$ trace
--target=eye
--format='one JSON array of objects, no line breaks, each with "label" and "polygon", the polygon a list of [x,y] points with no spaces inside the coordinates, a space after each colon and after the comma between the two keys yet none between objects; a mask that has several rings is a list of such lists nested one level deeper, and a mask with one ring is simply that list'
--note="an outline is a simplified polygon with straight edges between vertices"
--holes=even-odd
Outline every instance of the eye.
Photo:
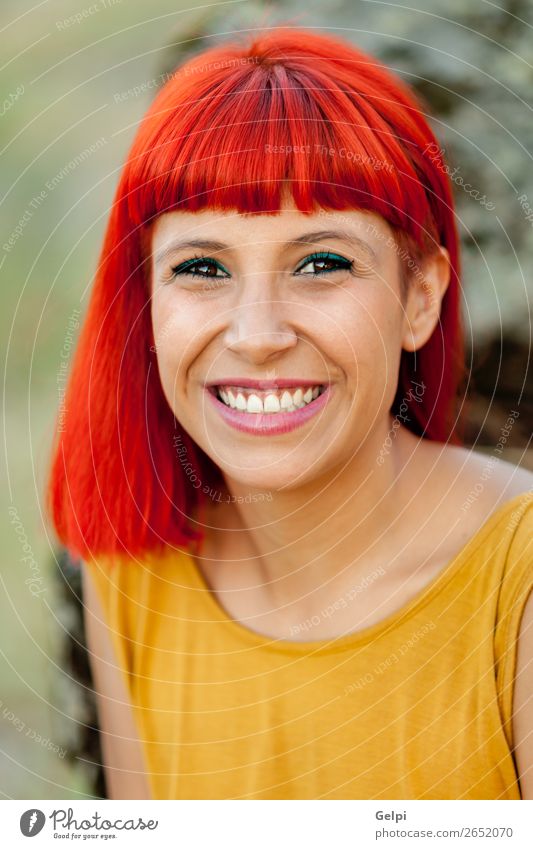
[{"label": "eye", "polygon": [[[339,270],[352,270],[353,266],[353,261],[346,258],[330,252],[317,252],[307,257],[304,262],[295,271],[305,276],[317,277]],[[309,266],[314,266],[316,270],[308,271],[302,271]]]},{"label": "eye", "polygon": [[[192,258],[171,268],[171,274],[172,278],[181,275],[189,275],[189,276],[203,279],[214,278],[224,279],[230,276],[219,262],[212,258],[199,256]],[[224,272],[223,274],[217,274],[218,270]]]}]

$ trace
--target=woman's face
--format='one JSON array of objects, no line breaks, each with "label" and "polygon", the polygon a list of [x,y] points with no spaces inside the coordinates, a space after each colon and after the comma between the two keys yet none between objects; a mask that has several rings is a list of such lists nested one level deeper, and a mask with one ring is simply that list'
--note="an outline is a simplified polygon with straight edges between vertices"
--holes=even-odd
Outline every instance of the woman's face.
[{"label": "woman's face", "polygon": [[152,320],[160,376],[166,398],[180,424],[229,478],[253,489],[290,489],[334,471],[350,459],[363,441],[372,452],[390,428],[389,411],[395,395],[402,346],[413,337],[407,307],[402,303],[398,249],[388,225],[379,215],[357,211],[302,213],[289,203],[276,215],[213,211],[165,213],[155,221],[152,236]]}]

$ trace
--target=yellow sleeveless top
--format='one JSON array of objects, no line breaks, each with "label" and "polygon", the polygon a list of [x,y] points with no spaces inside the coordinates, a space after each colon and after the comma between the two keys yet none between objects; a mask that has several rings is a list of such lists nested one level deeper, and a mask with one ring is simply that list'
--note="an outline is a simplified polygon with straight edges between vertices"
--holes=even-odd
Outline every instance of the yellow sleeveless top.
[{"label": "yellow sleeveless top", "polygon": [[154,799],[521,799],[513,753],[512,704],[517,640],[522,612],[533,585],[533,494],[517,496],[500,507],[438,576],[401,609],[370,627],[333,639],[309,641],[278,640],[252,631],[225,612],[186,550],[175,549],[109,565],[103,557],[86,563],[94,580],[132,703]]}]

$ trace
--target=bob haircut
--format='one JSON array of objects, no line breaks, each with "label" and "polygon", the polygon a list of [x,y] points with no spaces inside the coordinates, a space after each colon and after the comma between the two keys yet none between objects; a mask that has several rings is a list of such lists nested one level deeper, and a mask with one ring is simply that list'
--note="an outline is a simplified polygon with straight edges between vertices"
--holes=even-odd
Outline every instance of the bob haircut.
[{"label": "bob haircut", "polygon": [[[406,282],[411,268],[440,243],[449,251],[452,277],[442,303],[439,322],[428,342],[417,352],[402,351],[397,392],[392,410],[414,433],[428,439],[461,443],[457,419],[458,391],[465,372],[460,307],[458,240],[450,184],[437,142],[425,118],[424,108],[407,86],[373,58],[340,39],[310,31],[279,26],[252,36],[249,43],[223,43],[188,60],[170,75],[141,122],[121,174],[109,217],[91,297],[66,390],[64,418],[56,436],[47,502],[59,539],[75,557],[135,555],[167,545],[183,546],[202,539],[201,523],[207,490],[221,480],[221,472],[180,426],[162,393],[151,321],[149,268],[151,227],[156,217],[168,211],[212,209],[278,215],[285,187],[301,212],[350,209],[377,212],[392,226]],[[409,391],[413,379],[426,384],[421,398]]]}]

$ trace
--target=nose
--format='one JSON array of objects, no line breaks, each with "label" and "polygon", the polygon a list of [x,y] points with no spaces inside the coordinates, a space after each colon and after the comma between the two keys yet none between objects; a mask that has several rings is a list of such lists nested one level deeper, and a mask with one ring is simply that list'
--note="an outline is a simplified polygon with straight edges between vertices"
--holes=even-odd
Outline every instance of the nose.
[{"label": "nose", "polygon": [[255,288],[248,295],[244,295],[232,311],[225,337],[227,349],[254,364],[260,364],[275,358],[297,345],[298,337],[288,318],[288,310],[292,307],[286,302],[268,296],[266,280],[265,285],[261,286],[259,291]]}]

